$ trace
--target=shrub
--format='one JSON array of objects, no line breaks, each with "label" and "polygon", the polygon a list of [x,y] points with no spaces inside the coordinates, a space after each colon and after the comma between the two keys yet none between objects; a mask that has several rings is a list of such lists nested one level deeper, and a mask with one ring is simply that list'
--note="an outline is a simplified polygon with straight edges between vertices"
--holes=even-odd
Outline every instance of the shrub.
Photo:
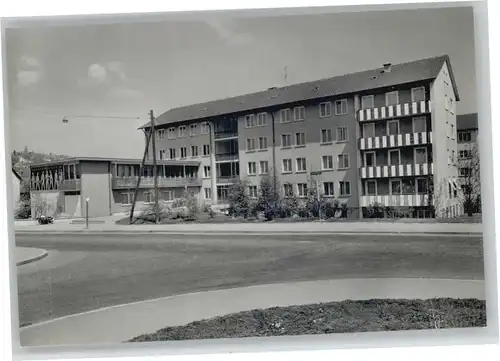
[{"label": "shrub", "polygon": [[233,185],[232,185],[229,191],[229,214],[233,216],[238,217],[242,216],[245,218],[247,218],[250,212],[250,200],[248,192],[248,182],[243,180]]},{"label": "shrub", "polygon": [[334,218],[336,214],[339,209],[339,201],[337,200],[332,201],[321,199],[324,201],[320,203],[321,214],[322,216],[323,217],[327,219]]},{"label": "shrub", "polygon": [[383,218],[384,212],[383,206],[381,205],[377,202],[376,202],[365,208],[363,213],[365,218]]},{"label": "shrub", "polygon": [[280,198],[279,191],[279,184],[277,180],[273,177],[262,177],[261,180],[259,190],[259,196],[257,202],[257,211],[263,212],[264,218],[268,221],[273,220],[278,214]]}]

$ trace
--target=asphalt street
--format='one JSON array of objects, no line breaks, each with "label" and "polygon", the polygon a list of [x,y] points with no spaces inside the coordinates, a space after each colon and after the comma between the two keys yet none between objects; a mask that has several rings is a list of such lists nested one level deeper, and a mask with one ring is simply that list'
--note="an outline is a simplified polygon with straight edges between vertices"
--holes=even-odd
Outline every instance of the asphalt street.
[{"label": "asphalt street", "polygon": [[24,325],[109,306],[191,292],[273,283],[330,279],[395,277],[461,279],[484,279],[482,237],[460,236],[315,235],[278,236],[233,236],[175,236],[162,234],[140,235],[85,234],[29,235],[16,235],[17,246],[43,248],[49,251],[48,257],[37,262],[18,267],[18,283],[20,324]]}]

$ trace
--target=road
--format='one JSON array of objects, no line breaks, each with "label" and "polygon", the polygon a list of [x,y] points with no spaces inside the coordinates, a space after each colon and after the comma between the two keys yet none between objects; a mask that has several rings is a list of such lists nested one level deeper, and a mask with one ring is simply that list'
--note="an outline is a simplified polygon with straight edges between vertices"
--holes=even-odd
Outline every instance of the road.
[{"label": "road", "polygon": [[137,235],[84,235],[16,235],[17,246],[43,248],[49,250],[49,256],[38,262],[18,267],[18,280],[20,324],[24,325],[104,307],[183,293],[260,284],[342,278],[410,277],[468,279],[484,279],[482,238],[478,237],[460,236],[315,235],[279,236],[201,236]]}]

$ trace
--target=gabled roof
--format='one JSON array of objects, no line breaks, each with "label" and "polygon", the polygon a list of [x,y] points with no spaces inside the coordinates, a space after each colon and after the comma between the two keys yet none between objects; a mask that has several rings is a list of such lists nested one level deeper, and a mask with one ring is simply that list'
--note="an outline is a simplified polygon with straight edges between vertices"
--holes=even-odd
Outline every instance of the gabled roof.
[{"label": "gabled roof", "polygon": [[22,178],[16,170],[12,167],[12,171],[15,176],[21,181],[22,181]]},{"label": "gabled roof", "polygon": [[467,114],[457,115],[457,130],[478,129],[478,114],[476,113],[471,113]]},{"label": "gabled roof", "polygon": [[[291,104],[307,100],[357,93],[378,88],[383,88],[422,81],[432,81],[438,76],[445,62],[447,63],[455,94],[456,100],[460,100],[450,61],[447,55],[392,65],[390,72],[382,73],[380,68],[343,75],[320,80],[302,83],[278,88],[274,88],[254,93],[180,107],[170,109],[156,118],[156,126],[194,120],[199,120],[219,116],[236,114],[280,105]],[[149,128],[149,122],[138,129]]]}]

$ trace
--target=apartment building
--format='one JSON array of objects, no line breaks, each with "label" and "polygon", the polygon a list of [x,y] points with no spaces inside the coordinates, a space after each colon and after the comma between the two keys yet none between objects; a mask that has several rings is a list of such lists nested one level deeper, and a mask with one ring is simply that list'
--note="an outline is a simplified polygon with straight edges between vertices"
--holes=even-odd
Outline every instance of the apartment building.
[{"label": "apartment building", "polygon": [[[274,175],[279,179],[283,194],[293,193],[302,198],[309,187],[317,185],[324,196],[338,199],[349,206],[367,208],[375,204],[411,211],[407,215],[413,217],[433,217],[432,205],[436,206],[439,216],[454,216],[462,213],[457,191],[457,168],[453,160],[457,153],[457,125],[455,111],[459,96],[448,56],[441,56],[400,64],[385,64],[378,68],[316,81],[269,89],[255,93],[171,109],[156,118],[158,159],[199,161],[202,183],[198,193],[205,203],[217,204],[226,202],[230,185],[240,179],[249,180],[249,195],[256,198],[261,176]],[[150,125],[146,124],[141,129],[149,129]]]},{"label": "apartment building", "polygon": [[[480,190],[480,176],[478,166],[480,165],[478,137],[479,133],[478,124],[478,113],[461,114],[457,116],[457,126],[458,130],[457,134],[458,144],[458,162],[457,160],[459,176],[464,177],[469,177],[469,181],[474,181],[474,189]],[[473,175],[469,174],[471,166],[476,168]]]}]

